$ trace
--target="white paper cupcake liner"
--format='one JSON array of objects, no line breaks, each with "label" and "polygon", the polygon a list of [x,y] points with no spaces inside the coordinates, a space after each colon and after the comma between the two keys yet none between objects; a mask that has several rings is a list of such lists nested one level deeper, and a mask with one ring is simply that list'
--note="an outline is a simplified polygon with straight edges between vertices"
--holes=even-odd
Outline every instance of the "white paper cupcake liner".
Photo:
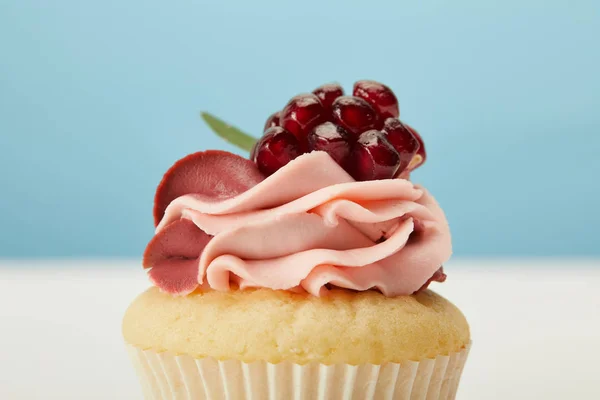
[{"label": "white paper cupcake liner", "polygon": [[347,364],[327,365],[315,363],[302,365],[285,362],[274,364],[263,362],[246,363],[234,360],[219,361],[212,358],[197,359],[184,355],[176,356],[165,352],[159,353],[149,350],[144,351],[128,344],[128,350],[142,385],[145,398],[156,400],[195,400],[199,399],[220,400],[374,400],[443,400],[455,398],[461,376],[468,354],[469,346],[459,352],[417,362],[410,361],[402,364],[388,363],[381,365],[364,364],[355,366]]}]

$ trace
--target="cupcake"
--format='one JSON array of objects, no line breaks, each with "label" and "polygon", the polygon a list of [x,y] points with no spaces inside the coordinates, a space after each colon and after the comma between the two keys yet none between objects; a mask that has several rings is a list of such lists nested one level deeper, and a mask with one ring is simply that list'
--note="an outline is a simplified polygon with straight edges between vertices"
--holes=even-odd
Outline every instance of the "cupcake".
[{"label": "cupcake", "polygon": [[144,252],[143,264],[153,285],[130,304],[123,321],[123,335],[147,399],[454,399],[470,345],[469,326],[459,309],[427,287],[446,278],[442,265],[452,256],[450,231],[444,213],[428,190],[411,182],[409,174],[427,159],[423,140],[415,130],[399,120],[398,99],[386,85],[371,81],[356,82],[352,96],[346,96],[339,84],[322,85],[312,93],[296,96],[268,119],[263,137],[257,141],[208,114],[204,118],[218,134],[250,151],[250,159],[217,150],[194,153],[176,162],[165,174],[157,189],[154,205],[155,234]]}]

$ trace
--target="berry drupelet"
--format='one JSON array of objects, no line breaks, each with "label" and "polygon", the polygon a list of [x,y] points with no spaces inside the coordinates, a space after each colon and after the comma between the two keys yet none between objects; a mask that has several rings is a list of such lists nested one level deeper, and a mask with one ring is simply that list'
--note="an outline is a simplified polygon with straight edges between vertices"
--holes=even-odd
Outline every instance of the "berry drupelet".
[{"label": "berry drupelet", "polygon": [[346,96],[342,87],[336,83],[325,84],[317,88],[311,93],[297,95],[290,100],[281,111],[271,115],[266,122],[264,135],[255,145],[250,156],[264,174],[269,175],[303,153],[314,151],[324,151],[357,180],[391,179],[399,176],[403,177],[423,163],[426,158],[424,143],[420,135],[411,127],[399,120],[399,106],[397,98],[390,88],[378,82],[367,80],[355,82],[351,96]]}]

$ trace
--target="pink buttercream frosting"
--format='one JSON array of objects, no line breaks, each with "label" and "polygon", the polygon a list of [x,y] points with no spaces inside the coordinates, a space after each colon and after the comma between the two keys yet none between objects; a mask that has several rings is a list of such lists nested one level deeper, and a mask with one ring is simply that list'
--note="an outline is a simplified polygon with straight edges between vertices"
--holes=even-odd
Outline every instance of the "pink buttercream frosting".
[{"label": "pink buttercream frosting", "polygon": [[[449,228],[443,212],[434,199],[426,190],[406,179],[396,179],[356,182],[324,152],[315,152],[301,156],[251,188],[230,198],[212,197],[199,194],[186,194],[170,202],[156,230],[156,242],[166,242],[159,237],[171,231],[175,238],[190,238],[189,230],[198,229],[190,246],[201,254],[197,259],[187,255],[186,245],[177,244],[181,249],[152,264],[151,279],[164,290],[168,285],[162,283],[166,271],[171,271],[174,263],[180,268],[176,289],[168,290],[175,294],[187,294],[200,285],[221,291],[231,290],[232,284],[242,289],[255,287],[305,291],[317,296],[322,295],[332,286],[361,291],[376,288],[387,296],[408,295],[420,289],[449,258],[452,252]],[[161,249],[169,244],[155,245]]]}]

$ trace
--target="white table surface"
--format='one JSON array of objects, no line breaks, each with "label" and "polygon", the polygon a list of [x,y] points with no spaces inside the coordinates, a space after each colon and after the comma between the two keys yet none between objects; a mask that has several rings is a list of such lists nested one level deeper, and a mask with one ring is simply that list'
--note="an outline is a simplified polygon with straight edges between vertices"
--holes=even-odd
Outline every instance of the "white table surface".
[{"label": "white table surface", "polygon": [[[432,288],[450,299],[460,307],[471,323],[473,343],[457,399],[600,399],[600,261],[539,261],[454,261],[445,267],[450,279],[445,284],[433,284]],[[0,400],[39,399],[142,399],[141,392],[125,351],[120,332],[121,319],[126,308],[136,295],[150,285],[137,261],[4,262],[0,267]]]}]

